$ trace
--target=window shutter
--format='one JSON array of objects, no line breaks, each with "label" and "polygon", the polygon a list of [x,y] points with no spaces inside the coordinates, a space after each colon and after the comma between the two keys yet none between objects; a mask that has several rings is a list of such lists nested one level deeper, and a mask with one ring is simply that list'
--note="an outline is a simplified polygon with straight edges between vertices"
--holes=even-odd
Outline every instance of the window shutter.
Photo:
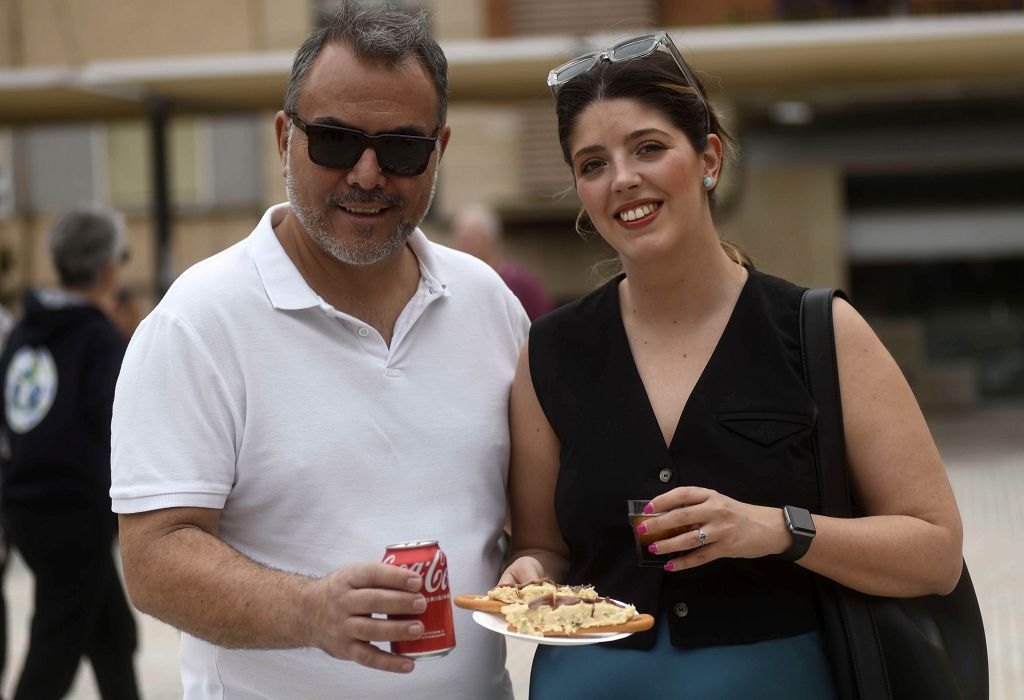
[{"label": "window shutter", "polygon": [[646,30],[652,29],[657,21],[657,9],[655,0],[514,0],[506,13],[511,24],[510,33],[514,35],[538,35],[558,33],[586,34],[597,33],[628,33],[637,29]]},{"label": "window shutter", "polygon": [[535,199],[541,198],[553,201],[557,194],[572,186],[571,171],[564,162],[557,134],[557,122],[552,100],[519,106],[521,144],[519,169],[521,193],[528,198]]}]

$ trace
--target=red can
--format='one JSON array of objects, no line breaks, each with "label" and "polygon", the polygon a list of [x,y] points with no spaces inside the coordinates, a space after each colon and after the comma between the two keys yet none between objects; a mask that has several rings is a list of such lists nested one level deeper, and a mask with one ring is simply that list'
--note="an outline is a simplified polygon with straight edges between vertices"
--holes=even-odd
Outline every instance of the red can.
[{"label": "red can", "polygon": [[449,653],[456,645],[446,557],[436,541],[414,541],[387,546],[383,563],[409,569],[421,575],[423,579],[422,591],[427,601],[426,610],[421,615],[391,616],[391,619],[418,619],[424,624],[424,634],[419,640],[390,642],[392,653],[415,658],[441,657]]}]

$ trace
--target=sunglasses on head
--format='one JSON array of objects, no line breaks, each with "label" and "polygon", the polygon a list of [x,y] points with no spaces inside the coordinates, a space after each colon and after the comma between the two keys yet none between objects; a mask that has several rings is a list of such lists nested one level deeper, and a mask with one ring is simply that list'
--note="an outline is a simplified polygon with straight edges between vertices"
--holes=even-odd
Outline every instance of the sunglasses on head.
[{"label": "sunglasses on head", "polygon": [[671,56],[688,86],[692,88],[705,113],[707,130],[710,131],[710,111],[698,84],[671,38],[665,31],[627,39],[606,49],[588,53],[573,59],[550,71],[546,83],[556,97],[560,87],[592,69],[602,61],[619,62],[648,57],[659,50],[664,50]]},{"label": "sunglasses on head", "polygon": [[374,150],[379,167],[386,173],[403,176],[416,176],[424,172],[436,147],[437,137],[391,134],[370,135],[356,129],[324,124],[308,123],[292,112],[287,112],[287,116],[307,137],[308,154],[311,161],[324,167],[347,170],[356,164],[367,147]]}]

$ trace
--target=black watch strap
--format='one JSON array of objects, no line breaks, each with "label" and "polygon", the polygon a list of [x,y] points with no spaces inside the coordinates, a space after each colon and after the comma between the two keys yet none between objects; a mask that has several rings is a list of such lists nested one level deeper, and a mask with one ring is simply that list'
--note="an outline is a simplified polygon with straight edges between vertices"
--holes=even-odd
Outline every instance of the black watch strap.
[{"label": "black watch strap", "polygon": [[796,561],[806,554],[815,535],[816,531],[811,514],[807,509],[787,505],[783,509],[785,522],[792,538],[791,544],[787,550],[777,555],[776,558],[786,561]]}]

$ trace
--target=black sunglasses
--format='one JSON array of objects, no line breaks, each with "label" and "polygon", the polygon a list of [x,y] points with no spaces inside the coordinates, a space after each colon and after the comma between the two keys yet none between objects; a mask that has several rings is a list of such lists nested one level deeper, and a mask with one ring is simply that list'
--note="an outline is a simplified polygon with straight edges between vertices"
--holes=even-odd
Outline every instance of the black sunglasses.
[{"label": "black sunglasses", "polygon": [[355,165],[367,147],[372,148],[381,169],[390,174],[404,176],[415,176],[424,173],[437,143],[437,136],[430,137],[395,134],[370,135],[356,129],[324,124],[309,124],[292,112],[286,112],[291,122],[306,134],[310,161],[324,167],[347,170]]}]

